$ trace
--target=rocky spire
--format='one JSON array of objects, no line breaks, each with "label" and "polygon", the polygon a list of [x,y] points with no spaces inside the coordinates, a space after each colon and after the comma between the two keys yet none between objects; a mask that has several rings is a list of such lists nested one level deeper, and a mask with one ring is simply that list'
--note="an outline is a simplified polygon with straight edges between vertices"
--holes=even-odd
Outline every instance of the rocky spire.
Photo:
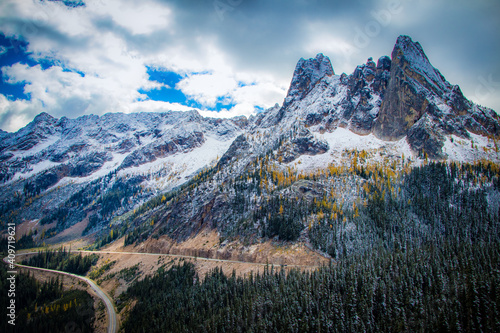
[{"label": "rocky spire", "polygon": [[288,93],[284,103],[284,105],[290,104],[294,99],[302,99],[316,84],[319,81],[324,77],[335,75],[329,58],[321,53],[314,58],[306,60],[302,58],[297,63]]},{"label": "rocky spire", "polygon": [[423,49],[418,42],[413,42],[409,36],[402,35],[398,37],[392,53],[392,62],[395,66],[399,66],[403,70],[410,70],[409,76],[414,76],[413,78],[417,80],[428,90],[437,94],[442,94],[451,89],[451,85],[447,82],[441,73],[437,69],[432,66]]},{"label": "rocky spire", "polygon": [[500,127],[498,115],[489,109],[476,106],[464,97],[459,87],[451,85],[436,68],[432,66],[419,43],[413,42],[409,36],[400,36],[397,40],[392,55],[389,83],[385,92],[379,114],[373,126],[373,133],[378,137],[384,140],[396,140],[406,136],[411,148],[420,153],[426,152],[430,158],[445,158],[442,149],[444,142],[444,135],[452,134],[467,138],[469,137],[468,131],[482,135],[497,135]]},{"label": "rocky spire", "polygon": [[419,120],[426,111],[429,102],[427,97],[431,95],[442,95],[451,89],[451,85],[447,82],[437,69],[431,65],[421,46],[418,42],[413,42],[409,36],[399,36],[392,52],[391,66],[389,83],[385,94],[383,103],[373,129],[376,136],[385,140],[396,140],[403,137],[408,134],[408,130]]}]

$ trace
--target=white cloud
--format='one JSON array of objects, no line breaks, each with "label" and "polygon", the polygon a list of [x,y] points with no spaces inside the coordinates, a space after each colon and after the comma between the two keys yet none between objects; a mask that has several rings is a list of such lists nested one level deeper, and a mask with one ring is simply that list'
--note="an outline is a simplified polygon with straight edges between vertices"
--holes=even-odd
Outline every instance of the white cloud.
[{"label": "white cloud", "polygon": [[116,23],[130,31],[133,35],[142,34],[148,34],[160,29],[164,29],[170,26],[172,19],[172,11],[164,4],[161,5],[157,3],[149,1],[129,1],[125,2],[116,0],[103,0],[101,3],[95,3],[89,7],[93,14],[98,15],[110,15]]},{"label": "white cloud", "polygon": [[260,106],[264,108],[269,108],[273,106],[278,102],[281,103],[285,96],[286,90],[277,86],[271,82],[257,82],[256,84],[240,87],[234,91],[233,95],[233,100],[238,104],[242,104],[256,106]]},{"label": "white cloud", "polygon": [[[180,104],[148,101],[137,90],[160,88],[161,84],[149,81],[146,65],[181,73],[185,77],[176,87],[200,103],[204,109],[212,109],[220,98],[232,103],[234,107],[217,115],[231,115],[255,113],[255,106],[266,108],[282,102],[297,60],[301,57],[314,57],[319,51],[330,57],[336,73],[351,73],[356,65],[364,63],[367,58],[390,54],[392,45],[398,34],[419,32],[415,39],[421,41],[426,38],[426,45],[444,36],[436,35],[435,26],[428,25],[422,26],[410,18],[412,13],[421,18],[432,12],[432,17],[440,16],[447,4],[436,5],[424,0],[410,6],[404,2],[401,11],[391,15],[389,24],[381,24],[380,34],[373,38],[368,46],[361,48],[356,44],[354,26],[365,31],[376,20],[372,13],[388,12],[391,1],[383,0],[369,4],[350,6],[340,3],[325,3],[319,8],[294,1],[247,2],[224,14],[224,21],[218,18],[211,2],[197,2],[196,6],[180,1],[145,0],[140,2],[129,0],[88,0],[85,7],[68,8],[59,1],[2,0],[0,4],[0,31],[8,37],[20,36],[28,42],[28,50],[33,58],[56,60],[54,67],[44,70],[39,66],[16,65],[2,68],[12,82],[27,82],[26,91],[31,94],[32,101],[10,101],[3,98],[0,113],[0,127],[11,130],[24,125],[37,113],[45,111],[56,116],[66,115],[72,117],[90,113],[101,114],[112,112],[160,111],[166,108],[191,109]],[[479,75],[493,74],[496,82],[499,74],[497,63],[484,60],[485,52],[478,52],[473,61],[461,52],[451,50],[452,43],[446,43],[440,59],[449,59],[452,53],[458,63],[467,63]],[[467,7],[454,6],[453,19],[443,26],[464,38],[456,46],[478,41],[476,24],[461,30],[454,26],[457,17],[467,11]],[[484,39],[488,49],[495,50],[499,48],[497,39],[485,35]],[[464,78],[477,75],[455,70],[457,77],[453,83],[469,82]],[[491,107],[499,104],[498,100],[490,96],[481,100]],[[492,13],[484,22],[489,22],[494,32],[498,22]],[[471,22],[476,22],[485,9],[478,5]],[[84,78],[77,73],[64,71],[64,67],[85,73]],[[467,97],[473,98],[473,84],[469,91],[463,89]],[[479,42],[467,50],[482,50]],[[440,68],[449,62],[441,62],[431,59]]]},{"label": "white cloud", "polygon": [[196,110],[198,109],[190,107],[177,103],[172,103],[160,101],[145,100],[147,101],[139,101],[131,103],[127,107],[123,112],[127,113],[142,112],[164,112],[170,110],[181,111],[185,111]]},{"label": "white cloud", "polygon": [[178,83],[176,88],[181,90],[186,95],[197,100],[206,109],[215,107],[216,103],[222,99],[227,104],[237,104],[229,110],[222,110],[218,112],[207,111],[202,114],[209,116],[229,117],[243,115],[248,116],[256,112],[256,107],[268,108],[283,100],[286,94],[286,90],[278,86],[273,82],[259,80],[248,82],[242,82],[237,80],[238,75],[226,75],[218,73],[208,73],[204,74],[190,75]]},{"label": "white cloud", "polygon": [[10,132],[14,132],[24,126],[28,123],[33,119],[32,114],[36,114],[36,110],[41,108],[40,103],[35,103],[27,101],[21,100],[14,101],[10,101],[4,96],[0,94],[0,117],[3,118],[3,123],[2,130]]},{"label": "white cloud", "polygon": [[219,73],[207,73],[205,74],[199,74],[189,75],[177,84],[176,88],[181,90],[185,95],[198,101],[203,105],[207,107],[215,107],[218,98],[229,97],[238,86],[238,82],[232,77]]},{"label": "white cloud", "polygon": [[339,74],[343,72],[350,73],[356,65],[360,64],[360,59],[359,50],[354,45],[352,41],[347,40],[343,37],[332,33],[332,31],[336,31],[332,26],[316,23],[312,23],[307,26],[311,37],[304,47],[305,51],[310,57],[314,57],[318,53],[322,53],[330,57],[335,74]]},{"label": "white cloud", "polygon": [[[133,79],[134,75],[126,72],[117,72],[118,77],[122,76],[123,83],[116,81],[115,77],[106,75],[87,75],[83,77],[77,73],[65,71],[59,66],[53,66],[44,70],[39,65],[31,67],[19,63],[8,67],[2,67],[2,71],[9,79],[10,83],[22,82],[26,83],[24,90],[26,94],[30,94],[32,102],[37,101],[41,102],[45,109],[50,110],[60,116],[66,112],[71,112],[75,114],[92,113],[100,114],[105,110],[116,112],[121,110],[124,106],[142,97],[137,91],[138,85],[126,79],[128,77]],[[63,106],[78,108],[74,110],[63,110]],[[143,77],[144,84],[147,85]]]},{"label": "white cloud", "polygon": [[225,109],[218,112],[205,110],[198,111],[204,116],[209,117],[229,118],[237,116],[244,116],[249,117],[257,112],[257,107],[267,109],[282,101],[286,93],[284,89],[276,86],[275,84],[268,82],[254,82],[252,85],[240,86],[229,93],[228,94],[235,105],[229,110]]},{"label": "white cloud", "polygon": [[249,104],[238,104],[229,110],[225,109],[218,111],[199,110],[198,112],[204,117],[219,118],[230,118],[238,116],[244,116],[248,117],[256,112],[255,108]]}]

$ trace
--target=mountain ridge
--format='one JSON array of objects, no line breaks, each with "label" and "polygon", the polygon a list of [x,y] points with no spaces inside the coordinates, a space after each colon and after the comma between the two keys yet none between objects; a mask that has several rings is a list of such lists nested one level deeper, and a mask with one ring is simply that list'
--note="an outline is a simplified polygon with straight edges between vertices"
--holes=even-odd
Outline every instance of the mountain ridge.
[{"label": "mountain ridge", "polygon": [[[391,56],[381,56],[376,64],[371,57],[351,74],[336,75],[328,57],[318,54],[315,58],[299,60],[282,106],[278,105],[248,118],[238,117],[228,119],[204,118],[196,111],[182,112],[88,115],[74,119],[53,117],[42,112],[29,124],[15,133],[2,133],[3,139],[0,148],[0,211],[5,220],[34,220],[50,224],[56,233],[87,218],[89,222],[86,232],[97,232],[110,222],[121,224],[120,216],[128,214],[159,194],[178,189],[190,189],[174,206],[158,213],[161,220],[167,221],[173,238],[184,239],[204,228],[221,230],[228,235],[237,235],[239,221],[231,217],[238,205],[234,190],[224,189],[246,173],[255,176],[264,159],[271,169],[307,172],[347,163],[346,151],[367,151],[363,155],[377,163],[389,160],[405,163],[410,160],[417,165],[428,158],[455,161],[472,161],[482,159],[500,162],[496,140],[500,130],[498,115],[491,109],[475,105],[464,97],[458,86],[452,86],[430,62],[419,43],[414,43],[409,36],[399,36]],[[301,197],[305,188],[308,193],[321,193],[315,183],[306,183],[282,191]],[[251,205],[264,206],[263,198],[253,197]],[[226,204],[226,200],[235,200],[234,206]]]}]

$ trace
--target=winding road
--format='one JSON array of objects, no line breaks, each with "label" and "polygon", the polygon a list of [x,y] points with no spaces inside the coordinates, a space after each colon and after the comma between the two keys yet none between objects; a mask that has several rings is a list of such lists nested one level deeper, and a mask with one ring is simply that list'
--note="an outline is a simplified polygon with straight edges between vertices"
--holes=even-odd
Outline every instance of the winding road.
[{"label": "winding road", "polygon": [[270,266],[279,267],[283,266],[290,267],[296,267],[315,268],[321,265],[308,265],[286,264],[282,265],[280,264],[258,263],[252,262],[232,260],[224,259],[220,259],[200,257],[186,255],[182,255],[159,253],[152,253],[132,252],[110,251],[96,251],[76,250],[72,250],[72,252],[86,253],[105,254],[115,254],[136,255],[164,256],[176,258],[192,259],[199,260],[215,262],[228,263],[249,264],[261,266]]},{"label": "winding road", "polygon": [[[19,264],[14,264],[17,266],[29,269],[52,272],[77,278],[86,282],[95,291],[99,298],[101,298],[106,306],[108,315],[108,333],[116,333],[118,328],[116,311],[112,301],[106,293],[92,280],[86,277],[66,272],[49,269],[41,268]],[[216,262],[251,264],[265,266],[283,266],[275,264],[256,263],[234,260],[218,259],[181,255],[158,253],[125,252],[115,251],[96,251],[72,250],[71,252],[79,253],[112,254],[137,255],[148,256],[165,256],[170,257],[192,259]],[[282,265],[289,267],[318,267],[318,265],[296,265],[293,264],[289,265]],[[19,256],[32,254],[36,254],[39,252],[25,252],[23,253],[19,253],[15,256]],[[5,263],[7,258],[4,258]]]},{"label": "winding road", "polygon": [[[117,317],[116,312],[111,299],[109,297],[96,283],[89,278],[74,274],[50,269],[41,268],[19,264],[16,263],[15,266],[29,269],[36,270],[51,272],[73,277],[85,281],[94,290],[98,297],[102,299],[107,309],[108,317],[108,333],[116,333],[118,328],[117,321]],[[18,256],[30,254],[35,254],[38,252],[32,252],[28,253],[22,253],[15,255]],[[7,257],[2,260],[7,263],[6,261]]]}]

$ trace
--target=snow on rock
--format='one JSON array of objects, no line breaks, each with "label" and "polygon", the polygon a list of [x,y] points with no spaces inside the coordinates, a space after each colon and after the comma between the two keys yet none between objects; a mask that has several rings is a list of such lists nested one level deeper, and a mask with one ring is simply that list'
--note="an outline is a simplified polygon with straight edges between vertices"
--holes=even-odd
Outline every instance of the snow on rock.
[{"label": "snow on rock", "polygon": [[295,99],[302,99],[317,83],[321,79],[326,76],[330,76],[335,75],[329,58],[320,53],[314,58],[306,60],[302,58],[297,63],[290,87],[285,100],[284,105],[291,103]]},{"label": "snow on rock", "polygon": [[447,137],[444,143],[443,151],[447,156],[448,160],[463,162],[472,162],[483,159],[491,161],[496,163],[500,163],[500,155],[496,141],[487,137],[471,133],[469,133],[470,139],[451,135]]},{"label": "snow on rock", "polygon": [[393,61],[401,62],[406,61],[410,64],[409,69],[423,76],[426,80],[434,89],[442,94],[451,89],[451,85],[447,82],[440,72],[432,66],[421,46],[418,42],[413,42],[409,36],[402,35],[398,37],[397,41],[392,53]]},{"label": "snow on rock", "polygon": [[[203,118],[196,111],[184,112],[169,112],[162,113],[140,113],[134,114],[112,113],[101,116],[88,115],[73,119],[66,118],[56,119],[47,114],[42,113],[24,128],[15,133],[8,133],[8,138],[0,148],[1,161],[0,180],[7,184],[23,179],[27,179],[44,171],[57,174],[58,179],[56,183],[66,178],[61,184],[70,182],[83,183],[96,179],[116,170],[151,162],[175,153],[177,157],[197,149],[199,157],[207,154],[199,149],[208,141],[208,151],[214,151],[214,142],[221,148],[215,149],[216,154],[222,155],[225,147],[242,131],[241,120]],[[212,158],[211,154],[209,158],[201,158],[199,163],[193,159],[189,164],[201,168],[200,163],[208,163]],[[133,157],[138,155],[147,156],[141,160]],[[92,165],[81,164],[85,161],[94,161]],[[127,160],[132,162],[125,166],[122,164]]]},{"label": "snow on rock", "polygon": [[315,136],[320,140],[327,141],[330,148],[326,153],[313,156],[303,155],[294,162],[288,164],[293,165],[300,171],[312,170],[324,168],[330,164],[341,165],[346,162],[345,156],[343,156],[344,152],[355,150],[360,151],[364,150],[372,153],[371,162],[381,162],[388,158],[410,158],[416,160],[417,158],[404,138],[398,141],[390,142],[384,141],[379,139],[372,134],[361,136],[347,129],[339,127],[331,133],[327,132],[323,134],[315,133]]}]

